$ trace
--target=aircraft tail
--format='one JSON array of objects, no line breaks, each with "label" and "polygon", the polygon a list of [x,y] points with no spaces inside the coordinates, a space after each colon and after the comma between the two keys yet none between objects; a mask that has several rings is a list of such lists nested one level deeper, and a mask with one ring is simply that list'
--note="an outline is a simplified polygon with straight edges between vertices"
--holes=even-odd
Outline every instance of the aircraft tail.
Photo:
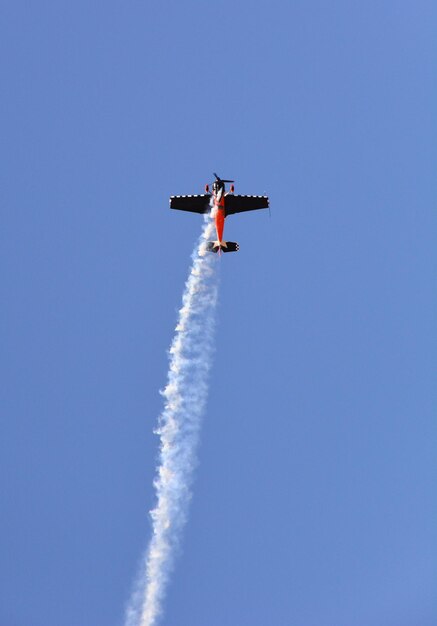
[{"label": "aircraft tail", "polygon": [[206,250],[212,252],[216,253],[220,251],[221,252],[233,252],[239,250],[239,244],[235,242],[215,241],[211,241],[207,243]]}]

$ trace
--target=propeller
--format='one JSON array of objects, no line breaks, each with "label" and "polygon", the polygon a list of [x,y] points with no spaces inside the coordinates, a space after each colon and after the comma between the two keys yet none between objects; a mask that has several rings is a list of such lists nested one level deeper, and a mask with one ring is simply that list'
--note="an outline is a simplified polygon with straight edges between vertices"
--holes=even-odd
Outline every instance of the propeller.
[{"label": "propeller", "polygon": [[225,183],[231,183],[236,182],[233,180],[222,179],[215,173],[213,173],[217,181]]}]

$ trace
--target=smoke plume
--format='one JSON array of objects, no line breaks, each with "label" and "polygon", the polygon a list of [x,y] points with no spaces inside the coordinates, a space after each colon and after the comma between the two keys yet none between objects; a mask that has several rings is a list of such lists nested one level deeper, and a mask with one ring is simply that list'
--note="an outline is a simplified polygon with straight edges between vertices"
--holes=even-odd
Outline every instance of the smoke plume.
[{"label": "smoke plume", "polygon": [[208,389],[208,379],[213,349],[214,329],[218,287],[217,272],[217,259],[215,255],[205,253],[205,247],[213,232],[213,223],[210,217],[205,217],[205,223],[199,240],[193,252],[191,269],[186,283],[174,337],[169,352],[169,365],[167,385],[161,393],[164,399],[164,408],[159,418],[156,432],[160,438],[160,455],[154,483],[156,494],[156,504],[151,513],[153,535],[143,560],[142,570],[127,610],[125,626],[154,626],[162,610],[162,605],[187,513],[196,458],[196,452],[202,415],[206,404]]}]

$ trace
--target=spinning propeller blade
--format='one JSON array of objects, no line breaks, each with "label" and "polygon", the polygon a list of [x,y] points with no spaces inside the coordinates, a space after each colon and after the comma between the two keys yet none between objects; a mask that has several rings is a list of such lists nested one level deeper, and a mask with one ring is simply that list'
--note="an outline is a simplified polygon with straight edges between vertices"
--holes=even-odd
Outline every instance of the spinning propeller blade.
[{"label": "spinning propeller blade", "polygon": [[212,174],[215,176],[216,180],[221,182],[228,183],[232,183],[236,181],[232,180],[222,179],[215,173]]}]

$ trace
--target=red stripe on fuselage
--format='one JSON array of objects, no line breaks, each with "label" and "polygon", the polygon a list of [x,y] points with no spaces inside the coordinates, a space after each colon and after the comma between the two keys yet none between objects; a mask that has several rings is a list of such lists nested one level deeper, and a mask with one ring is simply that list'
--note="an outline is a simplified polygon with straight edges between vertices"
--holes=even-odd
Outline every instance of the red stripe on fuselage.
[{"label": "red stripe on fuselage", "polygon": [[222,198],[218,199],[214,194],[214,205],[216,209],[215,218],[215,223],[218,241],[220,242],[223,240],[223,236],[225,216],[225,197],[223,192]]}]

